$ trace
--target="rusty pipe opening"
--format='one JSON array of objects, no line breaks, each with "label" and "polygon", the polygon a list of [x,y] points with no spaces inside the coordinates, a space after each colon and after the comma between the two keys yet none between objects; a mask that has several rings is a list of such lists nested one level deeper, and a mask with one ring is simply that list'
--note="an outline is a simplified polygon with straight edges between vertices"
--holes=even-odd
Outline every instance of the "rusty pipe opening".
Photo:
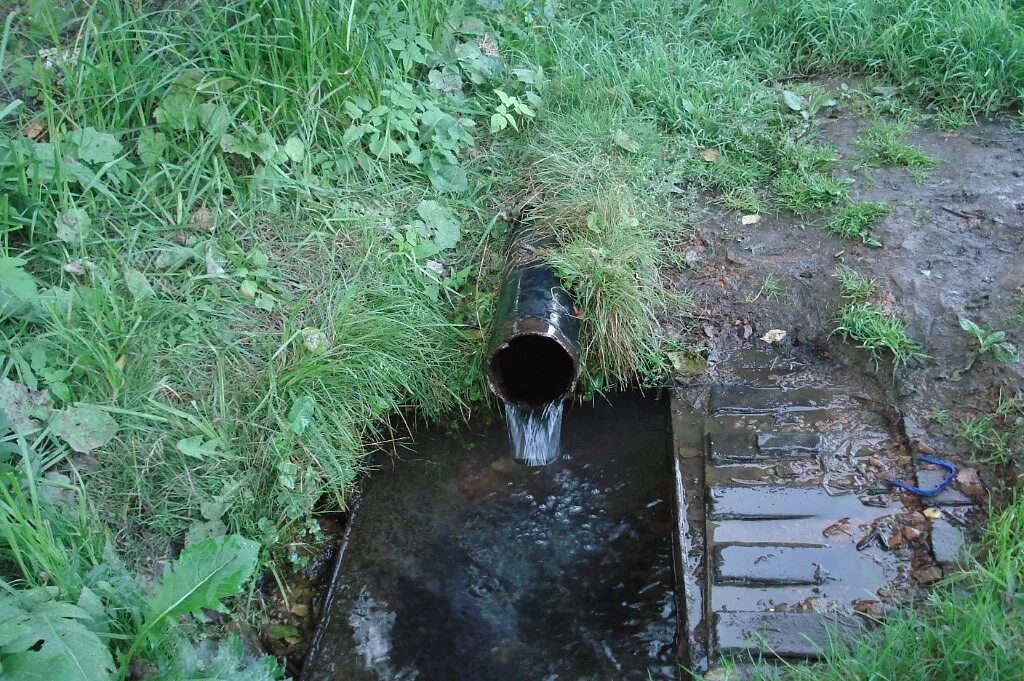
[{"label": "rusty pipe opening", "polygon": [[537,410],[547,404],[561,401],[571,395],[575,387],[579,361],[577,347],[578,324],[569,295],[561,286],[552,268],[543,264],[533,263],[511,268],[506,274],[499,297],[485,367],[490,389],[506,403]]}]

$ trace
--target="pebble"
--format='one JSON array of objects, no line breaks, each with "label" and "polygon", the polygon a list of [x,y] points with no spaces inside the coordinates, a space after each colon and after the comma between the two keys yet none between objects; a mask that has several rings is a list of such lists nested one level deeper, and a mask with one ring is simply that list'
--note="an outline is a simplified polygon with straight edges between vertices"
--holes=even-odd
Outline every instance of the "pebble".
[{"label": "pebble", "polygon": [[935,454],[935,449],[921,440],[917,440],[915,443],[918,452],[923,455],[930,456]]},{"label": "pebble", "polygon": [[902,533],[904,539],[908,541],[914,541],[920,538],[923,533],[920,529],[913,527],[908,526],[903,528]]},{"label": "pebble", "polygon": [[940,567],[930,566],[917,571],[915,574],[917,581],[921,584],[930,584],[935,582],[942,578],[943,573]]},{"label": "pebble", "polygon": [[961,491],[966,495],[975,500],[984,499],[986,492],[985,488],[980,479],[977,469],[971,468],[967,468],[960,471],[957,476],[956,480]]},{"label": "pebble", "polygon": [[883,608],[881,602],[876,600],[862,600],[854,603],[854,609],[855,611],[873,619],[881,619],[883,612]]}]

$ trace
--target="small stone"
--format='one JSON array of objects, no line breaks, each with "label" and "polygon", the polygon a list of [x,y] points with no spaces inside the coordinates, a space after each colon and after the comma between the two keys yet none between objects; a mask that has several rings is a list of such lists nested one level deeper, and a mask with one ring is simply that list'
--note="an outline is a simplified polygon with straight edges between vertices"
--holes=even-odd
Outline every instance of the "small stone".
[{"label": "small stone", "polygon": [[915,445],[917,450],[920,454],[928,456],[935,454],[935,449],[921,440],[916,440]]},{"label": "small stone", "polygon": [[931,584],[942,578],[943,573],[940,567],[930,566],[917,571],[915,575],[916,578],[919,583],[924,585]]},{"label": "small stone", "polygon": [[299,617],[306,617],[309,613],[309,608],[307,604],[295,603],[291,606],[290,611],[291,613]]},{"label": "small stone", "polygon": [[922,513],[918,511],[915,511],[910,514],[909,522],[915,529],[922,530],[927,526],[927,517]]},{"label": "small stone", "polygon": [[963,559],[965,554],[965,539],[963,531],[944,518],[940,518],[933,523],[931,535],[931,544],[933,556],[939,565],[959,565]]},{"label": "small stone", "polygon": [[980,485],[981,481],[978,472],[977,468],[965,468],[960,470],[956,477],[957,482],[963,485]]},{"label": "small stone", "polygon": [[966,495],[976,501],[983,500],[986,495],[986,489],[979,477],[977,469],[972,468],[968,468],[960,471],[956,478],[960,490]]},{"label": "small stone", "polygon": [[879,458],[875,456],[870,456],[867,460],[867,466],[872,469],[877,470],[881,470],[885,468],[885,466]]},{"label": "small stone", "polygon": [[875,620],[881,619],[883,612],[882,602],[875,600],[862,600],[854,602],[854,610],[859,613]]},{"label": "small stone", "polygon": [[920,538],[923,533],[920,529],[913,527],[908,526],[903,528],[902,533],[904,539],[908,541],[915,541]]},{"label": "small stone", "polygon": [[887,538],[886,543],[890,550],[895,550],[901,546],[903,541],[901,533],[894,533]]}]

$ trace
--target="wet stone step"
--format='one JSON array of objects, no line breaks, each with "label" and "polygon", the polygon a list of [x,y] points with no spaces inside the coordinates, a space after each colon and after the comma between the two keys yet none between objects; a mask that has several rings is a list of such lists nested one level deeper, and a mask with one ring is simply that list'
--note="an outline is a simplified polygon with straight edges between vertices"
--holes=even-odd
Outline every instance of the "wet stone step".
[{"label": "wet stone step", "polygon": [[808,603],[820,604],[827,608],[836,608],[846,611],[850,610],[854,601],[861,600],[873,600],[873,597],[856,588],[841,582],[830,582],[823,585],[751,586],[723,585],[714,585],[710,602],[711,612],[760,611],[806,611]]},{"label": "wet stone step", "polygon": [[819,388],[800,388],[760,387],[741,385],[716,385],[711,388],[709,407],[712,415],[725,414],[751,414],[784,413],[822,410],[837,407],[835,393]]},{"label": "wet stone step", "polygon": [[803,364],[791,358],[780,356],[776,351],[766,351],[758,349],[743,349],[731,353],[728,357],[728,365],[733,376],[740,380],[755,383],[774,383],[778,378],[796,373],[804,368]]},{"label": "wet stone step", "polygon": [[714,520],[739,519],[785,519],[823,517],[838,519],[845,517],[864,517],[866,507],[855,495],[839,495],[831,496],[819,487],[791,487],[779,485],[769,485],[749,487],[741,486],[717,485],[709,489],[710,508],[709,519]]},{"label": "wet stone step", "polygon": [[822,445],[822,436],[818,433],[758,433],[757,438],[757,446],[761,452],[778,456],[800,456],[820,452]]},{"label": "wet stone step", "polygon": [[821,449],[822,441],[820,434],[799,432],[772,434],[762,433],[726,431],[710,431],[708,435],[708,448],[712,462],[753,462],[786,459],[799,459],[814,455]]},{"label": "wet stone step", "polygon": [[715,630],[719,651],[730,656],[755,651],[769,650],[784,658],[811,659],[819,657],[829,644],[829,632],[835,632],[844,637],[853,635],[861,628],[855,619],[844,617],[833,617],[815,613],[765,612],[722,612],[715,615]]},{"label": "wet stone step", "polygon": [[717,547],[715,559],[716,563],[715,584],[810,585],[822,585],[828,578],[821,565],[828,559],[828,549],[819,547],[767,546],[731,546]]}]

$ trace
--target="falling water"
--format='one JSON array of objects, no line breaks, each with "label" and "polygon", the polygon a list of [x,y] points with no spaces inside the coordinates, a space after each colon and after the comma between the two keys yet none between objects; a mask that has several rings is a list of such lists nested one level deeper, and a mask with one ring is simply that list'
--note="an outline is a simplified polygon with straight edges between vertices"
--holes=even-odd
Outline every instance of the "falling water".
[{"label": "falling water", "polygon": [[559,457],[560,438],[564,400],[559,400],[545,405],[542,410],[528,408],[506,403],[507,426],[513,448],[513,455],[515,459],[529,466],[541,466],[550,464]]}]

